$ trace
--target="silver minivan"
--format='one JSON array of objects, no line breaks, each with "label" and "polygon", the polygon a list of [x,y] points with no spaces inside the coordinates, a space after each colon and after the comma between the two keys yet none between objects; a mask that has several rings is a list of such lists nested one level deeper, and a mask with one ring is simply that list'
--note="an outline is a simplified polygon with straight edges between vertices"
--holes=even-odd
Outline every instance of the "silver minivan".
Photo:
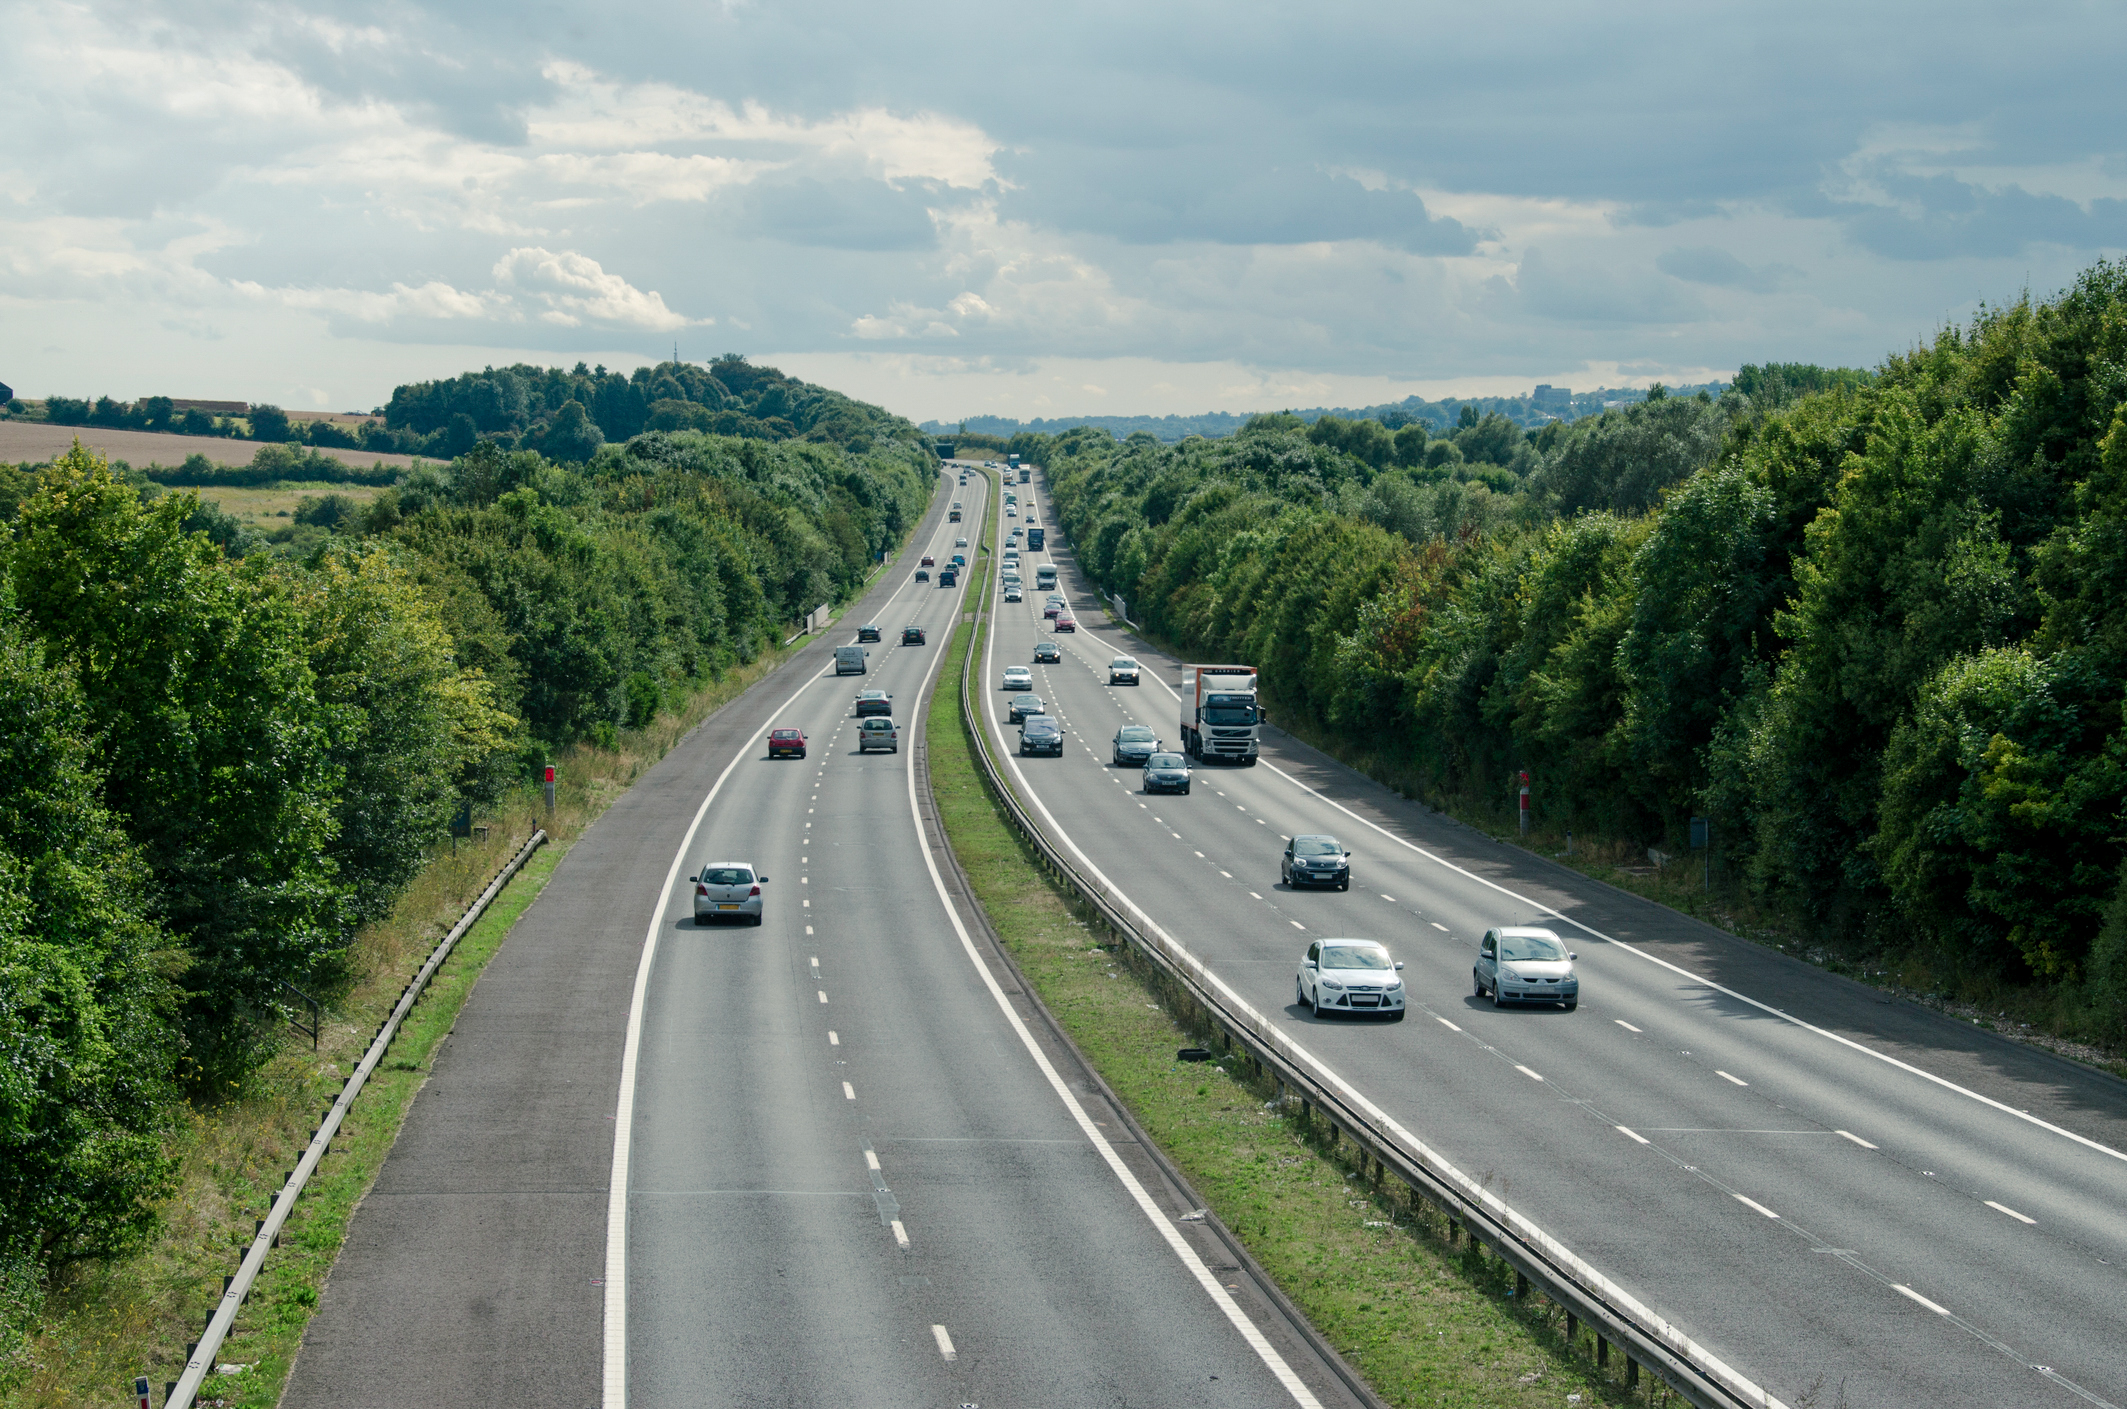
[{"label": "silver minivan", "polygon": [[1532,927],[1510,927],[1488,930],[1482,938],[1473,971],[1475,997],[1490,996],[1495,1007],[1511,1003],[1559,1004],[1569,1012],[1578,1006],[1577,954],[1569,950],[1552,930]]}]

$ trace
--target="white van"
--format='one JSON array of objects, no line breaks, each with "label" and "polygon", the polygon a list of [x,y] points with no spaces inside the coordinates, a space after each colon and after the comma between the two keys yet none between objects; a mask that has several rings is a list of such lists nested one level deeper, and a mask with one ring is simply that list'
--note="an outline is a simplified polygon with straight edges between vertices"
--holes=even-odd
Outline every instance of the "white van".
[{"label": "white van", "polygon": [[835,672],[838,676],[851,673],[860,674],[868,674],[866,662],[867,652],[862,646],[849,645],[835,648]]}]

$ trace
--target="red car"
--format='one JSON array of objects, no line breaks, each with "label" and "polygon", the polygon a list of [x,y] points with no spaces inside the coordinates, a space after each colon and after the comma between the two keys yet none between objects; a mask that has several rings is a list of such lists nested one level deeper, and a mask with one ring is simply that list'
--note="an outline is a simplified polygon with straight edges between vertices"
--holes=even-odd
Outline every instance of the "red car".
[{"label": "red car", "polygon": [[935,560],[934,555],[926,554],[921,557],[920,565],[924,567],[930,567],[935,566]]},{"label": "red car", "polygon": [[1051,603],[1045,607],[1044,615],[1046,619],[1054,620],[1060,618],[1063,609],[1057,604]]},{"label": "red car", "polygon": [[1075,619],[1067,615],[1060,615],[1055,619],[1054,631],[1059,632],[1069,631],[1075,633],[1076,629]]},{"label": "red car", "polygon": [[769,758],[789,757],[804,758],[806,754],[807,737],[802,730],[795,728],[778,728],[771,731],[768,743]]}]

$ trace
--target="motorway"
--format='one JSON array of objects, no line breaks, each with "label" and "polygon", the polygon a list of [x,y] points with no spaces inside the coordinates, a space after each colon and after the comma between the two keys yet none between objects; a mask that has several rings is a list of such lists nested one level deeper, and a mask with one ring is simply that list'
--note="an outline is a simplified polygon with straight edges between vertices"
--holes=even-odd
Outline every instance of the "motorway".
[{"label": "motorway", "polygon": [[[1109,740],[1122,724],[1148,724],[1172,748],[1178,739],[1177,663],[1106,620],[1092,586],[1075,570],[1037,483],[1018,490],[1048,529],[1050,555],[1027,553],[1026,570],[1055,561],[1080,632],[1053,634],[1041,618],[1043,591],[1000,609],[983,658],[984,704],[1015,783],[1054,839],[1343,1085],[1778,1400],[1843,1393],[1855,1406],[2127,1403],[2127,1085],[1994,1037],[1699,924],[1451,823],[1268,729],[1260,766],[1201,765],[1189,796],[1141,797],[1135,770],[1110,766]],[[1311,938],[1380,938],[1405,962],[1411,1010],[1403,1023],[1313,1017],[1294,1001],[1295,966]],[[1486,927],[1547,923],[1580,953],[1580,1009],[1498,1009],[1473,995],[1471,959]],[[1062,646],[1061,664],[1033,665],[1036,692],[1068,728],[1064,758],[1017,758],[1000,676],[1046,638]],[[1355,854],[1350,892],[1292,892],[1278,881],[1283,837],[1332,832]],[[1140,659],[1144,685],[1109,687],[1106,665],[1119,652]]]},{"label": "motorway", "polygon": [[[1353,1405],[1336,1372],[1203,1225],[1176,1222],[1192,1206],[1019,987],[945,859],[919,776],[920,702],[966,604],[966,590],[912,581],[918,554],[947,558],[987,503],[978,474],[962,489],[945,476],[930,518],[839,628],[684,740],[579,840],[481,978],[348,1238],[289,1381],[290,1409],[405,1404],[655,1405]],[[760,927],[694,921],[690,878],[707,862],[736,860],[767,876]],[[852,696],[863,687],[892,693],[901,751],[856,755]],[[829,652],[869,620],[883,627],[864,676],[835,676]],[[783,725],[808,732],[805,760],[768,760],[765,731]],[[970,523],[946,523],[944,506],[965,499]],[[926,627],[926,645],[899,645],[908,624]]]}]

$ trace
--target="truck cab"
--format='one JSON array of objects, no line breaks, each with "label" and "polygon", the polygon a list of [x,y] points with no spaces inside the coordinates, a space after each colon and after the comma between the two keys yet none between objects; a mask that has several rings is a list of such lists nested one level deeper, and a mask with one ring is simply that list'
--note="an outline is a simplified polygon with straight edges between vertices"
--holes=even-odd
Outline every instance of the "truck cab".
[{"label": "truck cab", "polygon": [[1191,758],[1234,762],[1253,767],[1259,756],[1259,727],[1262,716],[1257,697],[1257,673],[1254,667],[1242,665],[1185,665],[1182,670],[1180,731],[1184,750]]}]

